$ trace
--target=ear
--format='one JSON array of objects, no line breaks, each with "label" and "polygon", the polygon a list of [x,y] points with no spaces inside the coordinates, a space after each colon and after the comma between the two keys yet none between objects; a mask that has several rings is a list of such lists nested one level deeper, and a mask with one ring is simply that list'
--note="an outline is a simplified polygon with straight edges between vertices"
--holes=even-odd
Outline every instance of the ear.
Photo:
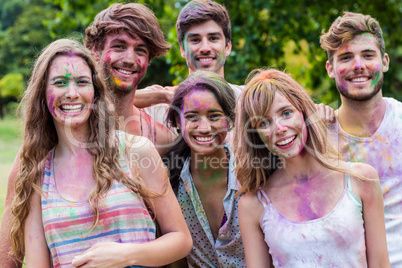
[{"label": "ear", "polygon": [[179,115],[175,115],[176,124],[177,128],[181,129],[181,123],[180,116]]},{"label": "ear", "polygon": [[234,127],[234,123],[231,121],[228,126],[229,126],[228,129],[228,131],[231,131]]},{"label": "ear", "polygon": [[98,50],[96,50],[94,45],[92,45],[91,49],[92,55],[98,63],[99,61],[100,63],[101,56],[101,52]]},{"label": "ear", "polygon": [[186,58],[186,56],[184,48],[183,49],[182,45],[180,45],[180,49],[181,55],[183,58]]},{"label": "ear", "polygon": [[326,69],[328,74],[330,78],[335,78],[334,69],[332,65],[328,60],[326,63]]},{"label": "ear", "polygon": [[225,48],[225,55],[226,57],[229,56],[229,55],[231,51],[232,46],[231,41],[229,41]]},{"label": "ear", "polygon": [[388,55],[389,54],[385,53],[382,61],[384,62],[382,62],[383,68],[383,72],[387,72],[389,68],[389,64],[390,60]]}]

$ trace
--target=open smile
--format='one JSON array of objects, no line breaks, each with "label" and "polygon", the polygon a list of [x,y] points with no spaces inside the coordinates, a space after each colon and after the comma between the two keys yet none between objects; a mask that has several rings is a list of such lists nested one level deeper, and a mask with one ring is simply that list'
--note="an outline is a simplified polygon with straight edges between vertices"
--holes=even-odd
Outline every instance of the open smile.
[{"label": "open smile", "polygon": [[208,144],[212,142],[215,138],[217,136],[213,135],[208,135],[210,136],[193,136],[193,137],[196,141],[197,143],[204,144]]},{"label": "open smile", "polygon": [[195,59],[200,62],[202,64],[208,65],[212,63],[216,58],[217,57],[209,56],[200,56]]},{"label": "open smile", "polygon": [[65,104],[64,105],[60,105],[60,110],[61,110],[65,113],[72,114],[81,112],[84,109],[85,105],[81,104],[73,104],[75,105],[69,104],[70,105]]},{"label": "open smile", "polygon": [[290,137],[275,143],[275,145],[281,148],[285,148],[284,149],[291,147],[293,145],[295,138],[296,140],[297,135],[293,135],[295,136]]},{"label": "open smile", "polygon": [[346,79],[350,82],[359,84],[360,83],[364,83],[370,80],[371,80],[371,76],[356,76]]},{"label": "open smile", "polygon": [[117,68],[115,68],[113,69],[120,73],[124,75],[131,75],[138,72],[137,70],[132,70]]}]

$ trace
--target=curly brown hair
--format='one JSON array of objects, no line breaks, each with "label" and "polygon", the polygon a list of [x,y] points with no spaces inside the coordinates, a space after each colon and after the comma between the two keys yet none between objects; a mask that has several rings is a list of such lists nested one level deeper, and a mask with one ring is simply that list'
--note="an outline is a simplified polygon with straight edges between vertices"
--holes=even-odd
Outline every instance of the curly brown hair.
[{"label": "curly brown hair", "polygon": [[156,17],[152,11],[144,5],[135,3],[122,4],[117,3],[110,6],[106,9],[97,14],[93,22],[85,31],[85,35],[86,35],[84,43],[88,49],[94,49],[97,51],[103,51],[106,35],[113,33],[117,33],[124,31],[131,35],[137,34],[147,45],[149,49],[149,61],[160,55],[166,55],[171,47],[165,40],[164,36]]}]

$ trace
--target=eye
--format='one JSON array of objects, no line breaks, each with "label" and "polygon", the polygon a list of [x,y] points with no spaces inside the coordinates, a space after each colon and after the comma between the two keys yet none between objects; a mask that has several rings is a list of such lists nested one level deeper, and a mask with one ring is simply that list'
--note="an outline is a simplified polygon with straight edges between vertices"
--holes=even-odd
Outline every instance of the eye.
[{"label": "eye", "polygon": [[117,45],[113,45],[112,48],[116,50],[122,50],[126,48],[124,46],[120,44],[115,44]]},{"label": "eye", "polygon": [[370,59],[374,58],[375,54],[374,56],[374,53],[367,53],[369,54],[365,54],[364,57]]},{"label": "eye", "polygon": [[81,79],[76,82],[78,86],[85,86],[89,84],[91,84],[91,82],[89,80],[85,79]]},{"label": "eye", "polygon": [[144,48],[137,48],[134,50],[140,54],[144,55],[148,55],[148,50]]},{"label": "eye", "polygon": [[220,40],[220,37],[218,36],[214,36],[210,37],[211,42],[212,41],[216,41]]},{"label": "eye", "polygon": [[191,43],[197,43],[201,40],[198,38],[190,38],[189,41]]},{"label": "eye", "polygon": [[188,114],[190,115],[186,115],[184,118],[189,121],[192,122],[194,122],[198,120],[199,118],[199,116],[192,114]]},{"label": "eye", "polygon": [[290,110],[287,110],[283,111],[282,115],[285,117],[289,117],[292,113],[292,111]]},{"label": "eye", "polygon": [[67,84],[69,83],[65,80],[57,80],[53,82],[53,85],[61,87],[69,85]]},{"label": "eye", "polygon": [[222,118],[222,114],[216,113],[209,115],[208,119],[211,121],[217,121],[221,119]]},{"label": "eye", "polygon": [[343,56],[339,58],[341,59],[339,60],[343,61],[347,61],[351,59],[351,56]]},{"label": "eye", "polygon": [[258,122],[257,127],[260,128],[267,128],[270,124],[271,123],[267,120],[262,120]]}]

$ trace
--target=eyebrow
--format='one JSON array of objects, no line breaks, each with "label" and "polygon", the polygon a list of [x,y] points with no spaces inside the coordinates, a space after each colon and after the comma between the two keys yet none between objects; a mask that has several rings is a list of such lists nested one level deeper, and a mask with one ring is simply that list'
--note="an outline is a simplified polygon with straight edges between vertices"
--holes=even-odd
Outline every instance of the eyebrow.
[{"label": "eyebrow", "polygon": [[[346,55],[353,54],[353,52],[349,51],[342,53],[337,56],[340,57]],[[366,49],[360,52],[366,53],[369,52],[376,52],[376,50],[372,49]]]},{"label": "eyebrow", "polygon": [[[66,75],[58,75],[60,76],[51,77],[50,80],[62,79],[66,79]],[[84,75],[82,76],[77,76],[79,77],[73,76],[74,79],[80,79],[85,78],[89,79],[92,77]]]},{"label": "eyebrow", "polygon": [[127,41],[123,39],[115,38],[117,39],[114,39],[110,42],[113,43],[127,43]]},{"label": "eyebrow", "polygon": [[[224,113],[222,110],[217,109],[211,109],[206,112],[211,113],[217,112]],[[191,110],[186,112],[183,114],[185,115],[189,113],[199,113],[199,111],[195,110]]]},{"label": "eyebrow", "polygon": [[[188,33],[187,38],[196,37],[196,36],[200,36],[200,34],[198,33]],[[216,35],[223,36],[221,32],[211,32],[206,34],[209,36],[214,35]]]},{"label": "eyebrow", "polygon": [[293,105],[288,105],[284,106],[278,109],[278,112],[282,112],[284,110],[294,107]]}]

